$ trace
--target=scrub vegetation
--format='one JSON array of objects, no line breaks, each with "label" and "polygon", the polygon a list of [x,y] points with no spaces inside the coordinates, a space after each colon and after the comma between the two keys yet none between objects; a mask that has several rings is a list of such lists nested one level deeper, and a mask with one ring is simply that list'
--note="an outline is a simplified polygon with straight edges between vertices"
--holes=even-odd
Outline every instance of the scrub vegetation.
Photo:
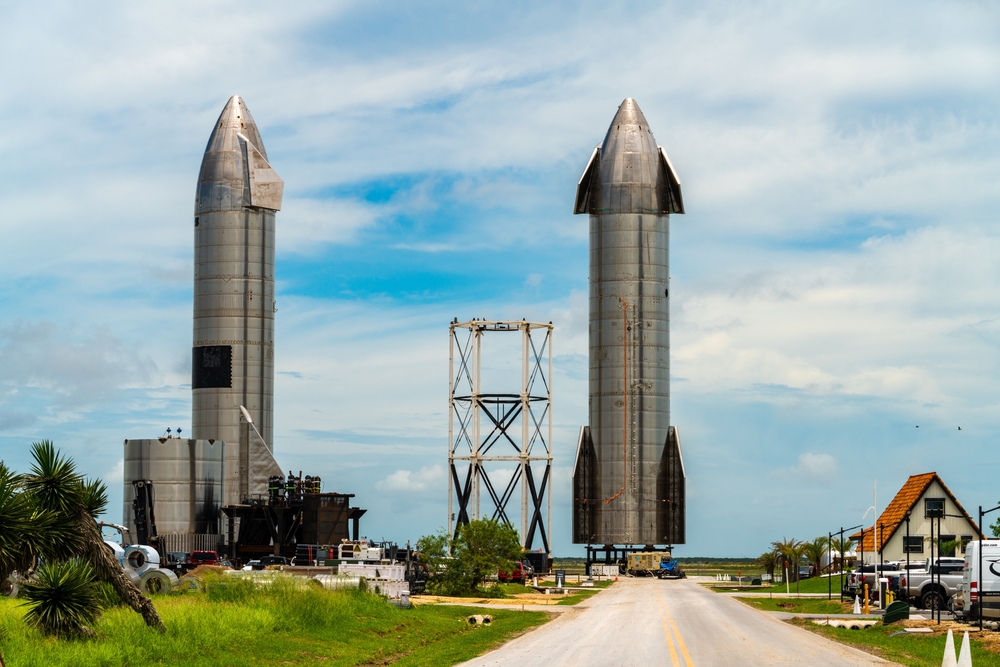
[{"label": "scrub vegetation", "polygon": [[206,593],[173,593],[154,597],[155,604],[168,629],[165,633],[148,632],[141,617],[122,605],[104,609],[102,616],[92,624],[94,637],[69,640],[46,635],[23,621],[27,609],[22,600],[0,598],[0,650],[8,667],[77,667],[82,664],[124,667],[158,664],[193,667],[299,665],[448,665],[464,661],[489,650],[548,619],[545,614],[491,609],[492,625],[472,628],[466,617],[485,610],[446,606],[427,605],[405,610],[394,607],[380,597],[360,590],[330,591],[278,580],[265,587],[250,581],[218,579],[210,582]]}]

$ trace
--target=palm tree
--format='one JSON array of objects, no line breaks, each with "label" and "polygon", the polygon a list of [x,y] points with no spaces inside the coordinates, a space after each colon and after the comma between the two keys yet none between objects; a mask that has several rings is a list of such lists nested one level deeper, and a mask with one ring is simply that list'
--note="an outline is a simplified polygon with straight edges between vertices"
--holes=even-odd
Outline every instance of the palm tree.
[{"label": "palm tree", "polygon": [[815,566],[817,575],[822,571],[822,560],[829,546],[828,538],[822,536],[816,538],[810,542],[806,542],[802,544],[802,553],[809,561],[811,565]]},{"label": "palm tree", "polygon": [[781,563],[781,556],[776,551],[772,550],[764,553],[756,559],[756,564],[763,568],[773,581],[774,570]]},{"label": "palm tree", "polygon": [[831,550],[839,553],[840,561],[840,569],[843,571],[845,555],[853,550],[854,546],[854,541],[847,538],[834,537],[830,543]]},{"label": "palm tree", "polygon": [[60,454],[48,440],[32,444],[31,454],[34,460],[30,473],[24,477],[23,486],[41,510],[58,514],[73,531],[76,538],[66,545],[93,569],[98,579],[109,582],[124,603],[142,616],[148,626],[161,631],[165,628],[152,602],[142,594],[107,548],[94,518],[107,507],[106,487],[99,480],[87,481],[77,472],[74,462]]},{"label": "palm tree", "polygon": [[42,556],[58,557],[67,553],[66,546],[73,543],[74,531],[54,512],[38,507],[33,496],[23,491],[24,476],[15,474],[0,460],[0,582],[6,582],[14,571],[24,578],[30,576]]},{"label": "palm tree", "polygon": [[801,560],[803,542],[793,539],[782,538],[784,540],[771,543],[774,548],[783,558],[784,563],[788,568],[789,576],[793,576],[796,584],[796,591],[798,594],[798,566]]}]

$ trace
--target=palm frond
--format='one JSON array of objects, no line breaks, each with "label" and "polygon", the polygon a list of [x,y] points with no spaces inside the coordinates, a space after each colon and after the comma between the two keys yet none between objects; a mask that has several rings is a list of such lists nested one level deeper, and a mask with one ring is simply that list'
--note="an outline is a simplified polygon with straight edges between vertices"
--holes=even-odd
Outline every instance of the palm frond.
[{"label": "palm frond", "polygon": [[108,501],[107,486],[99,479],[86,479],[82,484],[82,502],[85,509],[92,517],[96,518],[106,510],[108,505]]},{"label": "palm frond", "polygon": [[75,464],[71,459],[60,454],[51,441],[44,440],[32,444],[31,453],[34,461],[31,467],[31,473],[24,477],[24,486],[35,498],[38,505],[45,509],[71,514],[75,512],[82,501],[82,477],[76,470]]},{"label": "palm frond", "polygon": [[32,521],[34,510],[32,498],[23,492],[21,477],[13,472],[0,461],[0,580],[5,580],[9,574],[23,562],[30,543],[41,536]]}]

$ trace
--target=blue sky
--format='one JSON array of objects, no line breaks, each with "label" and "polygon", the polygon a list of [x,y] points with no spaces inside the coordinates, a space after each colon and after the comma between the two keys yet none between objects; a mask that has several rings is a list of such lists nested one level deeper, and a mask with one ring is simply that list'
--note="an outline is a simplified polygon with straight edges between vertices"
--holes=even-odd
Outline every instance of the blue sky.
[{"label": "blue sky", "polygon": [[1000,169],[1000,14],[991,3],[476,3],[142,3],[108,2],[97,8],[70,3],[0,3],[0,458],[23,470],[29,442],[47,436],[77,458],[85,472],[106,478],[120,503],[121,441],[189,427],[194,185],[206,139],[228,96],[242,94],[259,125],[272,165],[286,181],[285,206],[278,216],[275,451],[284,467],[319,472],[330,487],[357,494],[369,536],[406,541],[437,529],[446,515],[447,324],[454,316],[549,320],[556,324],[554,542],[556,554],[570,554],[569,478],[578,427],[586,422],[587,220],[571,214],[575,183],[623,97],[635,97],[682,178],[687,214],[672,219],[672,416],[682,435],[688,474],[688,555],[755,555],[781,537],[808,538],[860,522],[877,477],[880,507],[909,475],[936,469],[969,510],[1000,500],[995,482],[1000,446],[1000,298]]}]

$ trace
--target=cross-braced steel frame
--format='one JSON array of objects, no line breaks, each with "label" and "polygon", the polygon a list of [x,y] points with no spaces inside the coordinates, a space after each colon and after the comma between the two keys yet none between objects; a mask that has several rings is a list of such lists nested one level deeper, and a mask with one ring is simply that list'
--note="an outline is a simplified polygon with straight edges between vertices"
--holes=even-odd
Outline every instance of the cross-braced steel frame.
[{"label": "cross-braced steel frame", "polygon": [[[449,479],[448,530],[453,536],[459,527],[480,518],[480,493],[484,487],[494,509],[491,517],[514,525],[507,513],[507,505],[520,485],[521,494],[521,545],[531,551],[537,533],[546,554],[551,554],[548,528],[551,524],[552,424],[552,323],[476,320],[460,323],[456,319],[450,325],[449,446]],[[522,375],[519,393],[483,393],[481,385],[482,336],[490,332],[520,332],[522,341],[521,363]],[[495,484],[486,465],[500,463],[516,463],[515,473],[502,486]],[[531,462],[545,462],[540,480],[536,475],[538,463],[533,471]],[[463,474],[458,467],[464,463],[468,464]]]}]

